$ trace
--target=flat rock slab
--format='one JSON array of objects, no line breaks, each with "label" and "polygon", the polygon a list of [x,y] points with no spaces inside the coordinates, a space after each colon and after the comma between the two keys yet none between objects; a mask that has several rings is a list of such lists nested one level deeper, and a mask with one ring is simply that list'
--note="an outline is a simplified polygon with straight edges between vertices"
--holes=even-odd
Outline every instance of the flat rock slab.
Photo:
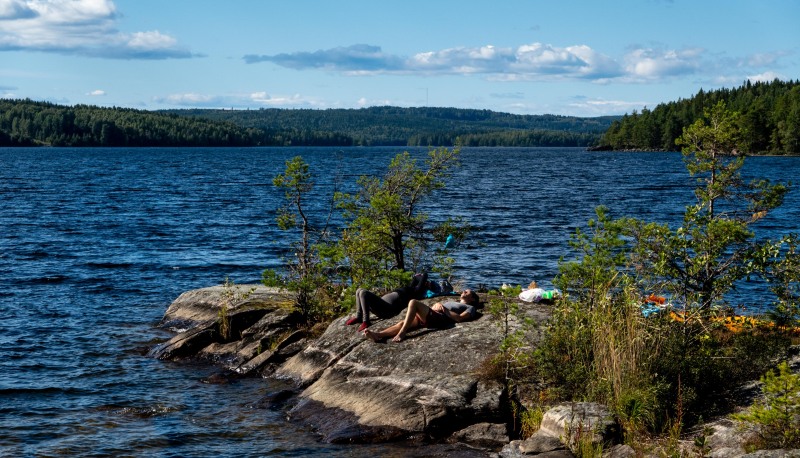
[{"label": "flat rock slab", "polygon": [[[399,343],[389,341],[375,343],[356,332],[354,326],[346,326],[343,318],[332,323],[323,335],[280,367],[275,375],[293,379],[305,387],[300,402],[289,414],[295,418],[316,419],[314,426],[329,440],[371,441],[370,429],[380,436],[394,430],[398,436],[422,433],[431,437],[444,437],[476,423],[501,422],[506,418],[503,386],[497,382],[482,380],[478,373],[483,362],[497,353],[502,338],[499,323],[486,315],[474,321],[461,323],[444,330],[418,330],[408,334],[407,339]],[[381,329],[396,322],[400,317],[373,323],[373,329]]]},{"label": "flat rock slab", "polygon": [[[171,303],[160,323],[159,327],[171,329],[177,332],[181,332],[208,321],[217,319],[219,310],[225,302],[223,298],[226,288],[220,285],[187,291],[183,293]],[[246,299],[237,301],[228,307],[237,310],[262,307],[275,308],[281,305],[291,304],[293,294],[280,289],[266,287],[262,285],[248,284],[231,286],[231,291],[238,296],[248,294]]]}]

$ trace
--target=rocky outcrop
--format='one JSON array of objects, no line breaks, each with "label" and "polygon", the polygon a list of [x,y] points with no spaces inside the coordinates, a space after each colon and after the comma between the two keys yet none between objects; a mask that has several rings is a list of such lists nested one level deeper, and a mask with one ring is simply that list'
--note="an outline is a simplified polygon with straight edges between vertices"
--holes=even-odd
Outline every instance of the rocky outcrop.
[{"label": "rocky outcrop", "polygon": [[[173,360],[186,359],[200,360],[219,365],[240,374],[268,372],[304,347],[304,333],[296,330],[300,317],[287,306],[291,304],[291,296],[279,290],[254,285],[235,285],[233,289],[220,286],[199,289],[183,293],[170,305],[160,325],[179,332],[173,338],[150,349],[148,356],[156,358]],[[247,297],[236,301],[225,300],[226,295],[230,297]],[[227,333],[223,334],[221,326],[223,319],[226,323]],[[224,306],[227,313],[222,317],[219,312]]]},{"label": "rocky outcrop", "polygon": [[[280,367],[274,375],[293,379],[307,387],[300,395],[301,401],[289,414],[308,420],[330,441],[341,442],[373,440],[372,435],[381,438],[389,435],[393,438],[421,433],[440,438],[475,423],[504,421],[503,387],[497,382],[482,380],[477,373],[481,364],[496,353],[501,338],[498,326],[487,316],[472,322],[460,323],[447,330],[420,330],[409,334],[407,339],[400,343],[376,343],[366,339],[352,327],[344,325],[341,319],[331,325],[323,335]],[[374,325],[379,328],[397,320],[388,320]]]},{"label": "rocky outcrop", "polygon": [[562,442],[574,446],[581,440],[587,440],[586,436],[591,436],[590,442],[598,444],[612,444],[618,442],[621,437],[620,429],[611,412],[607,407],[601,404],[584,402],[571,402],[557,405],[552,407],[543,415],[540,430],[548,435],[561,438]]},{"label": "rocky outcrop", "polygon": [[[291,297],[280,290],[238,284],[239,292],[252,291],[246,300],[230,305],[223,300],[224,288],[220,286],[185,292],[170,305],[160,325],[180,332],[175,337],[151,349],[150,356],[163,359],[198,359],[215,363],[241,374],[262,374],[293,381],[301,390],[289,413],[290,417],[310,424],[330,442],[377,442],[412,437],[447,438],[459,434],[478,445],[507,440],[507,413],[504,388],[500,383],[482,378],[479,371],[483,363],[497,352],[502,338],[499,323],[486,314],[473,322],[458,323],[446,330],[414,330],[402,343],[376,343],[367,339],[352,326],[345,326],[343,317],[334,321],[320,337],[307,342],[302,332],[296,330],[297,319],[282,306],[291,302]],[[535,320],[542,321],[549,315],[547,306],[521,303],[521,307]],[[226,305],[231,337],[221,336],[219,310]],[[373,328],[380,329],[401,319],[403,314],[391,319],[374,321]],[[432,303],[443,298],[426,300]]]},{"label": "rocky outcrop", "polygon": [[[182,332],[207,322],[217,320],[219,311],[225,303],[230,311],[254,309],[263,309],[272,310],[280,308],[290,308],[293,300],[293,295],[277,288],[271,288],[260,285],[235,285],[228,287],[218,285],[184,292],[171,303],[160,323],[159,327],[172,330],[176,332]],[[226,294],[231,297],[244,299],[225,301]]]},{"label": "rocky outcrop", "polygon": [[[227,367],[229,373],[208,382],[225,383],[228,378],[254,374],[282,379],[292,388],[281,389],[258,402],[261,407],[287,409],[290,418],[312,425],[327,441],[340,443],[355,442],[381,442],[410,438],[420,441],[431,438],[440,440],[423,455],[483,456],[478,450],[500,450],[500,457],[534,456],[573,457],[570,447],[592,435],[592,442],[604,444],[604,457],[620,458],[637,455],[629,445],[618,445],[619,429],[604,406],[586,403],[567,403],[554,406],[543,415],[541,429],[528,439],[510,441],[509,414],[503,386],[481,376],[482,364],[499,350],[501,324],[488,315],[471,322],[459,323],[446,330],[416,330],[400,343],[376,343],[366,339],[341,318],[330,324],[321,336],[311,339],[298,327],[299,317],[290,311],[293,297],[286,292],[261,286],[237,285],[234,290],[220,286],[193,290],[180,295],[169,307],[160,325],[177,333],[173,338],[150,349],[149,356],[161,359],[200,360]],[[797,450],[759,451],[745,456],[745,445],[754,438],[755,430],[745,429],[724,417],[688,433],[691,438],[702,436],[707,457],[762,456],[800,456]],[[549,305],[522,303],[518,305],[534,323],[543,323],[549,318]],[[740,398],[750,403],[760,392],[756,383],[743,388]],[[677,447],[688,454],[698,451],[695,441],[683,439]],[[401,316],[374,322],[373,329],[380,329],[397,321]],[[535,327],[529,331],[532,343],[537,341],[540,331]],[[800,369],[800,355],[790,362],[794,370]],[[660,456],[658,446],[647,456]],[[524,406],[523,389],[516,393]],[[246,293],[247,299],[230,301]],[[518,326],[512,316],[511,331]],[[227,326],[220,326],[224,314]]]}]

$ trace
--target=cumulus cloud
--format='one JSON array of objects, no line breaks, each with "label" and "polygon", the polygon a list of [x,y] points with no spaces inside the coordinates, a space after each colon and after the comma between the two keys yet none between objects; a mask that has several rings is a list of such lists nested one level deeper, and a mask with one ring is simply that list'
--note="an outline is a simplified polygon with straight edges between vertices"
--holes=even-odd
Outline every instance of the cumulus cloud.
[{"label": "cumulus cloud", "polygon": [[191,53],[179,46],[174,38],[156,31],[124,33],[117,29],[118,12],[112,0],[0,0],[0,51],[25,50],[81,55],[93,57],[125,59],[160,59],[193,57]]},{"label": "cumulus cloud", "polygon": [[703,50],[699,48],[692,48],[681,50],[659,50],[648,48],[640,48],[630,52],[624,57],[626,73],[633,78],[652,79],[697,73],[702,67]]},{"label": "cumulus cloud", "polygon": [[92,96],[105,96],[106,94],[107,93],[103,90],[101,90],[97,89],[99,90],[94,90],[90,92],[89,92],[85,95]]},{"label": "cumulus cloud", "polygon": [[[786,54],[781,52],[757,54],[739,58],[714,56],[702,48],[690,47],[679,49],[636,47],[617,59],[583,44],[564,47],[537,42],[514,47],[500,47],[489,45],[474,47],[459,47],[421,52],[408,56],[394,55],[377,46],[362,44],[306,52],[284,53],[273,55],[245,55],[244,61],[250,64],[268,62],[287,68],[299,70],[319,69],[338,72],[348,75],[412,74],[425,75],[479,75],[491,80],[506,81],[579,80],[601,83],[623,82],[646,83],[695,75],[699,78],[719,78],[731,68],[748,69],[752,73],[766,70]],[[746,73],[736,78],[740,82]]]},{"label": "cumulus cloud", "polygon": [[247,63],[271,62],[277,65],[298,70],[311,69],[322,69],[360,75],[421,73],[426,74],[476,74],[489,75],[499,79],[532,79],[551,76],[582,78],[609,78],[619,76],[623,70],[614,60],[585,46],[574,46],[561,48],[539,43],[535,43],[514,48],[492,46],[447,48],[442,50],[421,52],[409,57],[398,56],[385,53],[381,47],[363,44],[308,52],[286,53],[274,55],[247,55],[242,58]]},{"label": "cumulus cloud", "polygon": [[242,58],[248,63],[270,62],[280,66],[299,70],[312,69],[322,69],[353,75],[388,74],[479,74],[495,80],[514,81],[518,80],[573,79],[600,81],[631,77],[650,78],[689,71],[696,68],[698,50],[672,51],[659,54],[653,50],[638,50],[630,54],[622,63],[586,45],[578,45],[562,47],[537,42],[516,47],[499,47],[488,45],[477,47],[458,47],[417,53],[411,56],[399,56],[384,52],[381,47],[363,44],[307,52],[285,53],[273,55],[247,55]]}]

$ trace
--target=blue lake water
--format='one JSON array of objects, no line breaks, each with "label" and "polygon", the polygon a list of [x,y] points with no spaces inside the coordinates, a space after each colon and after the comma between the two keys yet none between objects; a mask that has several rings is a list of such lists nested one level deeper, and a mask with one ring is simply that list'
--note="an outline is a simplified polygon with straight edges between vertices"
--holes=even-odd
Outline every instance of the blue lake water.
[{"label": "blue lake water", "polygon": [[[169,335],[155,327],[170,302],[183,291],[220,283],[227,275],[237,283],[257,282],[264,267],[279,267],[283,235],[274,224],[274,212],[283,197],[270,183],[289,158],[302,154],[316,176],[319,211],[331,189],[351,189],[358,174],[380,174],[400,148],[100,149],[0,149],[0,378],[0,456],[367,456],[408,454],[402,445],[344,446],[321,443],[312,432],[285,420],[283,411],[263,408],[258,401],[279,387],[275,381],[248,379],[224,385],[202,383],[216,368],[157,361],[142,356],[142,350]],[[449,186],[425,204],[433,218],[465,216],[477,231],[454,255],[456,275],[468,286],[530,283],[533,279],[549,286],[561,256],[569,257],[568,236],[593,216],[596,205],[608,205],[614,217],[627,215],[649,220],[679,222],[685,205],[692,202],[692,183],[678,153],[592,153],[577,149],[473,149],[462,150],[462,163]],[[800,168],[800,158],[762,157],[748,159],[748,174],[789,182]],[[761,223],[758,230],[773,236],[796,230],[800,214],[800,197],[793,191],[782,209]],[[759,297],[743,298],[757,308]],[[426,149],[411,149],[411,153],[424,157]]]}]

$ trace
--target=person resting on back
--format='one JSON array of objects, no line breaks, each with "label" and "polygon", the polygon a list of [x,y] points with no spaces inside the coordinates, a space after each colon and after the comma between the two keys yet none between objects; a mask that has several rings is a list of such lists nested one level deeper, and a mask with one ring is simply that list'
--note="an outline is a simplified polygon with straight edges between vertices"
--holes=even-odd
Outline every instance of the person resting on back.
[{"label": "person resting on back", "polygon": [[362,323],[358,330],[362,331],[370,326],[370,311],[380,318],[388,318],[394,316],[398,313],[413,299],[421,299],[425,298],[428,290],[429,284],[426,273],[415,274],[411,282],[408,286],[396,289],[389,293],[382,296],[379,296],[363,288],[359,288],[356,292],[356,307],[357,311],[355,317],[350,317],[346,322],[347,325],[352,325],[358,323]]},{"label": "person resting on back", "polygon": [[407,333],[420,327],[440,329],[446,328],[455,323],[469,321],[478,317],[476,307],[481,303],[478,294],[468,289],[462,292],[458,302],[453,301],[442,303],[438,302],[429,307],[424,303],[418,300],[411,300],[408,305],[405,319],[381,331],[376,332],[366,329],[364,333],[366,337],[376,342],[389,337],[396,342],[402,341]]}]

